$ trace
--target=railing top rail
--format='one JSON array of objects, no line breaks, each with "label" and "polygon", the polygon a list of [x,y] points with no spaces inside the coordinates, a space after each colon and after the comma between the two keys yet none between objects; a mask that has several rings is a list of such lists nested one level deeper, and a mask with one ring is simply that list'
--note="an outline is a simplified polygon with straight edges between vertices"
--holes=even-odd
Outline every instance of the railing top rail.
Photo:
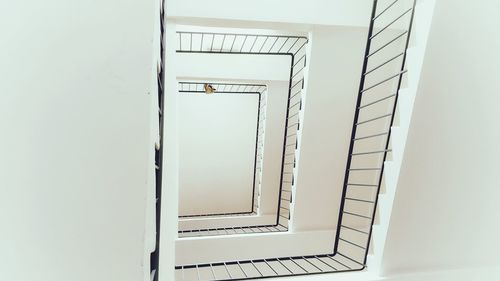
[{"label": "railing top rail", "polygon": [[247,83],[249,84],[243,83],[228,83],[210,82],[187,82],[181,81],[183,82],[177,82],[180,84],[184,84],[199,85],[210,84],[217,85],[236,86],[252,86],[267,87],[267,85],[263,84],[255,84]]},{"label": "railing top rail", "polygon": [[308,38],[305,36],[284,35],[264,34],[260,34],[240,33],[232,33],[212,32],[205,32],[185,31],[176,31],[176,33],[181,34],[193,34],[206,35],[237,36],[258,37],[279,38],[304,39],[308,42]]},{"label": "railing top rail", "polygon": [[299,51],[304,51],[303,48],[308,42],[308,38],[304,36],[285,35],[275,34],[256,34],[209,32],[187,31],[177,31],[179,44],[176,52],[205,53],[236,54],[255,54],[278,55],[296,55]]},{"label": "railing top rail", "polygon": [[204,87],[206,84],[210,85],[216,89],[215,92],[218,93],[226,93],[239,94],[237,93],[246,94],[261,94],[267,90],[267,86],[263,84],[229,83],[207,82],[187,82],[178,82],[179,86],[179,93],[200,93],[205,92]]}]

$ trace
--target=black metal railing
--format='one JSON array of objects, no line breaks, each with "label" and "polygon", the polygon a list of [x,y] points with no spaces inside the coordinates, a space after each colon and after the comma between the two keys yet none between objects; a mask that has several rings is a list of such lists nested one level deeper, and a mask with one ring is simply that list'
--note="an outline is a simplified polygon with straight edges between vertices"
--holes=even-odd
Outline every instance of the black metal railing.
[{"label": "black metal railing", "polygon": [[287,230],[279,226],[271,225],[256,225],[254,226],[239,226],[229,227],[209,228],[205,228],[185,230],[179,230],[178,233],[179,238],[191,237],[212,236],[226,235],[245,234],[265,233],[274,232],[282,232]]},{"label": "black metal railing", "polygon": [[294,170],[296,161],[295,151],[298,147],[297,137],[300,121],[299,117],[302,106],[302,91],[304,84],[304,74],[306,66],[306,55],[307,37],[297,36],[253,34],[219,33],[177,31],[179,45],[177,49],[178,53],[235,54],[258,55],[283,55],[291,57],[286,117],[281,168],[281,174],[276,221],[273,226],[287,231],[291,214],[291,208],[294,180]]},{"label": "black metal railing", "polygon": [[278,257],[266,259],[261,259],[221,262],[206,264],[185,265],[176,267],[176,280],[197,280],[201,281],[210,280],[247,280],[278,277],[286,277],[306,275],[321,274],[336,272],[340,272],[357,271],[360,265],[354,261],[346,257],[339,255],[312,255],[307,256]]},{"label": "black metal railing", "polygon": [[[346,166],[340,211],[337,228],[337,237],[333,251],[338,254],[345,253],[345,249],[356,254],[350,255],[364,265],[366,264],[380,191],[383,184],[385,162],[392,153],[391,142],[391,129],[397,115],[397,103],[401,88],[407,72],[406,65],[406,58],[411,36],[416,0],[390,0],[379,13],[376,8],[378,1],[374,1],[374,9],[367,44],[353,123],[350,143]],[[397,23],[407,27],[402,29],[396,28],[389,32]],[[374,26],[378,22],[379,27],[375,30]]]},{"label": "black metal railing", "polygon": [[299,36],[277,35],[252,34],[202,32],[178,31],[178,52],[205,53],[221,53],[244,54],[268,54],[272,55],[283,54],[292,54],[296,53],[306,45],[308,41],[306,37]]},{"label": "black metal railing", "polygon": [[[259,207],[259,202],[262,167],[264,138],[267,86],[260,84],[230,83],[225,83],[207,81],[203,82],[179,82],[179,93],[188,94],[206,94],[204,87],[207,84],[216,89],[215,94],[253,94],[258,95],[257,116],[254,167],[254,172],[252,198],[252,208],[249,212],[227,213],[208,214],[182,215],[178,218],[208,217],[219,216],[235,216],[256,215]],[[277,228],[272,225],[246,225],[246,226],[215,228],[193,229],[183,229],[178,231],[179,238],[195,236],[205,236],[234,234],[257,233],[282,231],[282,228]]]},{"label": "black metal railing", "polygon": [[256,94],[261,95],[267,88],[267,86],[262,84],[256,84],[234,83],[227,83],[217,82],[206,81],[202,82],[179,82],[178,87],[179,93],[206,93],[204,87],[205,84],[209,84],[216,89],[215,93],[220,94]]},{"label": "black metal railing", "polygon": [[[391,128],[398,114],[397,107],[399,91],[405,82],[406,66],[406,56],[409,45],[415,10],[415,0],[394,0],[384,1],[374,0],[372,10],[358,93],[348,154],[335,244],[331,254],[286,257],[181,265],[176,266],[176,280],[243,280],[354,271],[363,270],[366,266],[379,195],[384,181],[384,162],[391,157]],[[378,10],[379,5],[384,8]]]},{"label": "black metal railing", "polygon": [[159,51],[157,65],[157,74],[156,78],[157,84],[158,111],[159,137],[159,143],[156,143],[154,148],[155,154],[155,217],[156,221],[155,222],[156,229],[155,238],[155,250],[151,253],[150,260],[150,270],[153,281],[158,281],[159,271],[160,236],[162,193],[161,195],[163,178],[162,176],[163,166],[163,144],[164,128],[165,96],[164,98],[165,82],[164,78],[165,70],[165,0],[160,0],[159,3]]},{"label": "black metal railing", "polygon": [[214,94],[253,94],[258,95],[257,116],[254,167],[254,173],[252,188],[251,210],[247,212],[216,213],[206,214],[180,215],[179,218],[207,217],[220,216],[232,216],[253,215],[257,214],[259,202],[258,197],[260,193],[260,188],[261,162],[263,158],[262,151],[264,127],[261,121],[265,120],[265,101],[267,86],[260,84],[228,83],[206,81],[202,82],[179,82],[178,85],[179,93],[201,94],[205,94],[205,85],[209,85],[215,89],[216,89]]}]

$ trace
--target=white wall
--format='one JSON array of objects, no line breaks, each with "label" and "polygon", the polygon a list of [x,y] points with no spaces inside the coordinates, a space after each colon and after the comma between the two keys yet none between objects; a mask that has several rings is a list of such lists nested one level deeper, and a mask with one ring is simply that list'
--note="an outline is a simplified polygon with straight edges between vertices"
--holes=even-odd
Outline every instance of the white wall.
[{"label": "white wall", "polygon": [[[194,217],[184,218],[179,218],[179,230],[194,230],[212,228],[220,228],[244,226],[270,225],[275,223],[276,219],[276,214],[271,214],[269,215],[257,215],[225,216]],[[250,200],[252,198],[246,198],[246,200]]]},{"label": "white wall", "polygon": [[146,198],[149,183],[148,158],[152,149],[150,145],[150,81],[153,74],[152,56],[153,13],[157,3],[153,1],[30,1],[2,2],[0,12],[0,127],[0,280],[33,280],[42,281],[65,280],[143,280],[144,235]]},{"label": "white wall", "polygon": [[[437,1],[418,92],[416,99],[387,239],[383,263],[385,273],[390,276],[395,273],[463,268],[500,264],[498,236],[500,230],[498,201],[500,182],[498,175],[498,160],[500,156],[498,141],[500,137],[498,105],[500,101],[498,90],[500,40],[494,36],[500,23],[496,13],[500,7],[499,1],[481,1],[480,5],[466,1]],[[498,280],[492,276],[470,277],[479,280]]]},{"label": "white wall", "polygon": [[[283,150],[283,139],[284,135],[288,93],[288,82],[282,81],[268,82],[267,99],[265,117],[264,153],[262,177],[261,180],[261,201],[259,211],[261,215],[276,215],[278,202]],[[273,219],[272,224],[276,224],[276,219]]]},{"label": "white wall", "polygon": [[250,55],[236,54],[176,53],[177,60],[176,71],[179,78],[186,79],[198,79],[202,78],[211,79],[221,79],[228,80],[235,79],[240,81],[245,80],[285,81],[289,80],[290,70],[290,63],[291,59],[289,55]]},{"label": "white wall", "polygon": [[172,0],[167,2],[167,16],[175,19],[181,22],[186,21],[190,23],[201,21],[205,24],[216,24],[221,25],[221,20],[226,20],[225,26],[257,27],[261,27],[284,29],[300,28],[306,30],[312,25],[343,25],[366,26],[369,22],[369,15],[371,10],[372,0],[355,1],[345,0],[311,0],[313,1],[288,0],[272,1],[260,0],[248,2],[242,2],[227,0],[206,1],[198,0]]},{"label": "white wall", "polygon": [[357,28],[337,27],[335,28],[318,28],[311,31],[310,47],[309,72],[306,81],[302,125],[302,134],[299,144],[299,157],[296,184],[296,197],[293,218],[294,231],[299,231],[315,229],[332,229],[336,227],[348,148],[353,116],[366,36],[366,28]]},{"label": "white wall", "polygon": [[176,244],[176,265],[182,265],[200,263],[254,259],[274,257],[281,257],[324,254],[331,253],[329,246],[333,244],[334,237],[333,230],[328,230],[324,231],[317,231],[294,233],[289,232],[258,234],[243,234],[216,236],[196,237],[179,239]]},{"label": "white wall", "polygon": [[[227,81],[231,79],[238,83],[255,83],[267,85],[266,123],[264,145],[265,156],[264,158],[259,211],[263,217],[255,217],[237,218],[238,225],[252,225],[256,222],[267,224],[275,224],[275,219],[269,220],[270,216],[276,214],[277,208],[278,196],[284,129],[284,124],[288,91],[288,83],[290,67],[290,56],[245,56],[233,55],[181,54],[177,53],[175,57],[176,61],[176,74],[180,80],[185,80],[189,77],[194,77],[192,81]],[[211,228],[212,223],[220,227],[224,226],[232,226],[229,221],[200,218],[184,223],[184,219],[180,220],[180,229],[184,229],[189,225],[196,225]],[[258,80],[266,77],[272,80]]]},{"label": "white wall", "polygon": [[412,273],[400,274],[387,277],[375,276],[372,272],[368,271],[349,272],[325,274],[308,275],[289,277],[270,278],[266,280],[278,281],[280,280],[287,281],[329,281],[333,280],[340,281],[416,281],[436,281],[449,280],[458,281],[481,280],[500,280],[500,267],[479,267],[481,268],[468,269],[446,270]]},{"label": "white wall", "polygon": [[174,280],[175,252],[175,240],[178,234],[178,210],[179,182],[179,164],[178,119],[177,111],[178,105],[178,87],[177,89],[175,50],[176,46],[175,39],[175,22],[167,20],[165,36],[166,40],[165,52],[167,61],[165,65],[165,95],[164,136],[164,156],[163,161],[164,167],[163,172],[162,193],[160,245],[159,274],[159,280],[164,281]]},{"label": "white wall", "polygon": [[181,93],[178,98],[179,108],[179,215],[196,215],[230,213],[251,212],[253,208],[253,189],[257,120],[259,108],[259,94],[211,94]]}]

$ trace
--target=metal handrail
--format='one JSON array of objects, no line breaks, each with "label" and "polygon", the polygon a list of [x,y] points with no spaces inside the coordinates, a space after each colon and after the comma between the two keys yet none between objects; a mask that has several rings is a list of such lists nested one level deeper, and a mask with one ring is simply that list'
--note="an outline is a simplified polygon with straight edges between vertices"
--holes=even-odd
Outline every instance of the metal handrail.
[{"label": "metal handrail", "polygon": [[153,277],[153,281],[159,281],[159,269],[160,247],[161,219],[162,189],[163,176],[164,138],[163,139],[164,131],[165,93],[164,95],[165,83],[164,79],[165,65],[165,50],[164,46],[165,36],[165,10],[165,0],[160,0],[160,11],[159,20],[160,34],[159,43],[160,47],[159,54],[159,59],[157,62],[157,78],[156,76],[157,85],[159,128],[159,144],[155,144],[155,203],[155,215],[156,219],[155,226],[156,230],[155,245],[155,250],[151,253],[150,260],[150,271]]},{"label": "metal handrail", "polygon": [[[393,1],[377,14],[377,0],[373,0],[373,5],[359,88],[358,92],[347,160],[334,248],[332,254],[285,257],[220,262],[191,265],[177,265],[175,269],[182,273],[180,280],[187,280],[185,272],[196,271],[199,280],[244,280],[342,272],[357,271],[365,269],[368,254],[378,200],[384,174],[384,163],[392,150],[390,145],[391,131],[395,116],[399,92],[401,88],[403,77],[406,73],[405,67],[407,51],[409,44],[415,9],[415,0],[412,1],[412,8],[404,9],[403,16],[399,15],[395,20],[400,20],[404,16],[409,15],[408,29],[400,35],[379,47],[373,52],[371,48],[375,20],[383,18],[387,10],[396,8],[398,0]],[[375,101],[364,102],[365,94],[365,81],[367,72],[373,73],[375,69],[368,70],[368,65],[371,59],[382,50],[404,36],[406,36],[403,53],[401,57],[401,66],[396,74],[392,77],[396,82],[396,90],[391,94]],[[390,119],[385,124],[389,127],[380,132],[363,132],[361,128],[369,128],[369,125],[365,125],[371,118],[359,121],[361,111],[368,109],[370,105],[377,104],[384,101],[390,102],[391,113],[381,116],[378,120]],[[359,167],[353,166],[353,157],[373,157],[369,155],[381,155],[382,161],[379,166],[367,166]],[[357,151],[355,145],[358,141],[380,139],[385,146],[364,151]],[[365,172],[377,172],[376,183],[366,182],[360,182],[351,177],[351,173],[363,173]],[[350,188],[368,189],[376,189],[371,198],[361,198],[347,193]],[[370,212],[364,213],[351,209],[348,205],[353,203],[370,207]],[[349,231],[364,236],[364,243],[350,239]],[[216,275],[200,274],[204,268],[210,268],[212,273],[219,269]],[[356,219],[363,222],[364,226],[349,224],[350,219]],[[284,164],[291,167],[295,166],[295,159]],[[297,117],[298,112],[286,117],[287,119]],[[292,147],[297,147],[297,142],[286,145]],[[219,276],[219,272],[228,272],[223,276]],[[290,174],[290,170],[282,173]],[[285,154],[293,155],[289,152]]]},{"label": "metal handrail", "polygon": [[[256,54],[271,54],[269,55],[298,53],[304,47],[308,40],[307,37],[301,36],[274,35],[256,34],[232,33],[205,32],[177,31],[179,44],[177,52],[208,53],[233,53]],[[193,45],[194,40],[199,40],[200,44]],[[209,50],[204,50],[204,46],[210,46]],[[216,37],[221,37],[220,40],[216,40]],[[230,49],[224,49],[225,45]],[[226,40],[229,36],[232,39]],[[277,44],[280,39],[281,43]],[[184,45],[182,43],[187,40]],[[294,52],[291,51],[295,48]]]},{"label": "metal handrail", "polygon": [[[252,201],[252,210],[245,212],[237,212],[217,213],[203,214],[181,215],[177,217],[182,218],[208,217],[239,216],[246,216],[257,215],[259,201],[258,197],[260,186],[260,180],[261,170],[258,168],[262,160],[262,149],[263,143],[261,140],[264,133],[264,127],[261,122],[265,116],[265,103],[262,107],[263,102],[266,98],[267,86],[262,84],[236,83],[229,83],[210,81],[199,82],[183,81],[178,83],[179,93],[187,94],[190,93],[205,93],[204,85],[208,84],[217,89],[215,93],[218,94],[254,94],[258,95],[256,135],[255,149],[253,187],[251,203]],[[185,237],[184,233],[198,232],[200,236],[212,235],[210,232],[211,229],[192,229],[188,230],[179,230],[180,237]],[[237,229],[246,229],[260,226],[242,226]],[[228,234],[236,234],[234,233],[221,233],[221,235]],[[226,228],[222,228],[219,230],[223,230]]]},{"label": "metal handrail", "polygon": [[[183,53],[234,54],[265,55],[281,55],[290,56],[291,60],[290,69],[287,106],[281,168],[280,191],[278,198],[283,198],[281,192],[284,188],[288,189],[292,188],[284,174],[295,167],[288,167],[284,155],[290,152],[291,148],[290,143],[296,143],[293,149],[297,149],[297,130],[301,127],[291,128],[288,126],[291,116],[298,119],[294,123],[300,122],[297,117],[301,109],[302,101],[301,92],[304,85],[303,76],[307,61],[305,46],[308,42],[308,38],[303,36],[297,36],[254,34],[233,33],[177,31],[177,34],[179,43],[176,52]],[[282,215],[282,204],[287,205],[291,204],[292,198],[292,193],[285,199],[279,199],[277,209],[276,222],[275,226],[279,226],[287,232],[288,229],[289,212],[286,217]],[[297,61],[296,56],[300,57]]]}]

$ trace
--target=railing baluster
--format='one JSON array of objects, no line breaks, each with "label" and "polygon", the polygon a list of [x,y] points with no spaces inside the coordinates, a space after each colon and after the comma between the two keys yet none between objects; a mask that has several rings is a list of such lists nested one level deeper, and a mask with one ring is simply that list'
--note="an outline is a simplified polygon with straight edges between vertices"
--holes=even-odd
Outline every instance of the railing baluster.
[{"label": "railing baluster", "polygon": [[291,257],[288,259],[290,260],[298,267],[306,273],[309,273],[309,271],[304,268],[300,265]]},{"label": "railing baluster", "polygon": [[392,114],[390,113],[388,114],[386,114],[372,118],[367,120],[361,121],[356,123],[356,125],[359,125],[367,123],[381,119],[392,116]]},{"label": "railing baluster", "polygon": [[374,67],[362,75],[366,75],[365,76],[380,68],[385,65],[395,60],[395,59],[404,55],[404,52],[402,52],[392,57],[384,62],[380,64],[375,67]]},{"label": "railing baluster", "polygon": [[281,46],[278,51],[278,53],[280,53],[282,49],[283,48],[290,38],[289,37],[287,38],[286,39]]},{"label": "railing baluster", "polygon": [[412,8],[406,10],[403,14],[399,16],[388,24],[381,29],[375,34],[370,37],[370,40],[376,37],[376,36],[380,34],[389,27],[400,19],[404,16],[411,11],[412,11]]},{"label": "railing baluster", "polygon": [[335,259],[335,257],[331,255],[328,255],[329,258],[334,261],[340,264],[350,270],[352,269],[352,268],[339,261]]},{"label": "railing baluster", "polygon": [[370,233],[361,230],[350,227],[343,225],[341,225],[341,227],[354,231],[365,234],[369,234]]},{"label": "railing baluster", "polygon": [[184,33],[178,33],[179,35],[179,49],[182,50],[182,34]]},{"label": "railing baluster", "polygon": [[407,72],[407,70],[403,70],[383,80],[372,85],[367,88],[362,90],[361,93],[363,93],[372,89],[378,86],[395,78],[398,77]]},{"label": "railing baluster", "polygon": [[242,266],[241,266],[239,261],[237,261],[237,263],[240,269],[243,273],[245,277],[249,277],[248,276],[244,270],[243,270]]},{"label": "railing baluster", "polygon": [[340,252],[337,252],[337,254],[357,264],[361,266],[364,266],[364,264],[353,259],[347,256]]},{"label": "railing baluster", "polygon": [[204,34],[203,33],[201,39],[200,50],[199,50],[201,53],[203,46]]},{"label": "railing baluster", "polygon": [[233,41],[231,45],[230,51],[228,52],[233,52],[233,48],[237,37],[239,36],[235,35],[233,39]]},{"label": "railing baluster", "polygon": [[305,42],[301,45],[302,46],[298,48],[297,51],[294,52],[294,56],[295,55],[307,44],[307,41]]},{"label": "railing baluster", "polygon": [[302,258],[307,262],[313,266],[313,267],[317,269],[321,272],[323,272],[323,270],[308,260],[309,259],[303,256]]},{"label": "railing baluster", "polygon": [[287,51],[286,53],[289,53],[290,51],[295,45],[299,40],[301,38],[297,38],[291,46]]},{"label": "railing baluster", "polygon": [[228,269],[226,262],[223,263],[227,273],[230,279],[234,279],[233,278],[229,270]]},{"label": "railing baluster", "polygon": [[215,39],[215,34],[213,34],[212,37],[211,45],[210,50],[211,53],[213,51],[213,47]]},{"label": "railing baluster", "polygon": [[365,249],[367,248],[364,247],[349,241],[342,238],[339,238],[339,240],[354,246],[364,250]]},{"label": "railing baluster", "polygon": [[282,262],[279,258],[276,258],[276,259],[286,270],[292,274],[293,274],[293,271],[292,271],[284,264]]},{"label": "railing baluster", "polygon": [[389,95],[374,101],[366,104],[361,105],[363,106],[358,107],[358,109],[361,109],[378,103],[388,99],[392,97],[395,97],[396,95],[397,94],[392,94],[390,95]]},{"label": "railing baluster", "polygon": [[256,35],[252,45],[251,46],[250,51],[249,49],[249,53],[251,53],[258,39],[258,35],[257,37]]},{"label": "railing baluster", "polygon": [[360,155],[373,154],[389,152],[393,151],[391,149],[387,149],[385,150],[375,151],[361,152],[357,153],[353,153],[350,155],[355,156]]},{"label": "railing baluster", "polygon": [[252,264],[257,271],[260,275],[262,278],[264,275],[262,273],[257,267],[254,263],[255,262],[251,261]]},{"label": "railing baluster", "polygon": [[220,52],[222,52],[226,37],[226,34],[225,36],[224,34],[223,39],[219,53]]},{"label": "railing baluster", "polygon": [[408,33],[408,31],[404,31],[404,32],[400,34],[394,38],[377,49],[365,57],[367,57],[368,58],[374,55],[392,43],[396,41],[403,36]]},{"label": "railing baluster", "polygon": [[245,35],[245,37],[240,49],[240,51],[241,53],[243,49],[248,37],[248,35]]},{"label": "railing baluster", "polygon": [[[391,133],[390,128],[394,120],[395,111],[402,78],[406,72],[405,68],[406,54],[415,9],[413,4],[413,8],[407,9],[381,29],[374,33],[374,21],[379,18],[389,10],[394,11],[396,0],[385,6],[381,12],[377,13],[377,0],[374,0],[366,49],[364,59],[352,133],[345,174],[341,205],[334,249],[334,253],[330,255],[323,255],[295,257],[283,257],[258,260],[234,261],[229,264],[237,266],[244,276],[249,279],[257,278],[248,274],[243,267],[250,262],[260,277],[272,277],[260,270],[256,263],[264,263],[274,272],[275,276],[286,276],[299,274],[322,273],[335,271],[358,270],[365,266],[376,208],[384,168],[382,160],[379,167],[375,165],[351,166],[352,156],[375,155],[376,159],[380,159],[377,154],[381,154],[386,159],[388,153],[392,152],[389,145]],[[290,180],[290,176],[296,164],[295,151],[298,145],[297,138],[297,131],[300,121],[287,122],[292,118],[300,117],[301,98],[290,101],[301,93],[291,89],[305,83],[303,78],[298,81],[289,82],[289,93],[286,130],[291,129],[284,135],[284,143],[282,167],[280,183],[279,205],[283,202],[278,208],[278,218],[275,225],[234,227],[229,228],[198,230],[184,233],[224,234],[235,233],[256,233],[282,231],[287,231],[290,215],[291,190],[288,184],[294,184],[294,179]],[[302,37],[265,35],[234,34],[229,51],[232,54],[238,36],[245,36],[242,45],[238,47],[240,53],[259,54],[263,52],[270,55],[275,49],[282,54],[293,52],[292,58],[304,49],[307,39]],[[409,28],[370,53],[371,40],[411,12]],[[364,77],[395,61],[401,57],[403,61],[400,72],[374,84],[366,87]],[[407,41],[404,51],[393,54],[388,58],[381,58],[380,63],[368,70],[368,59],[405,35]],[[368,102],[361,100],[365,92],[392,80],[398,83],[398,90],[394,93]],[[367,107],[394,98],[392,112],[359,121],[360,110]],[[384,137],[386,141],[386,149],[378,148],[367,151],[354,151],[354,142],[378,137]],[[222,93],[236,89],[246,93],[260,91],[260,85],[244,85],[230,86],[223,83],[217,83],[217,92]],[[389,127],[385,132],[360,131],[369,126],[357,126],[385,118],[391,118]],[[350,173],[361,173],[370,171],[378,173],[380,183],[376,184],[350,179]],[[303,71],[307,57],[301,53],[300,58],[292,61],[292,67],[290,75],[291,81]],[[204,35],[208,34],[212,36],[210,51],[213,51],[215,36],[223,36],[221,46],[218,51],[222,52],[228,33],[192,33],[188,32],[190,40],[191,51],[193,34],[202,34],[202,45],[199,50],[202,51]],[[377,193],[370,197],[364,197],[359,195],[347,194],[347,188],[377,188]],[[366,219],[366,227],[354,227],[342,220],[343,215]],[[346,210],[345,201],[353,201],[364,206],[370,206],[366,213],[357,211]],[[356,240],[352,241],[345,235],[355,233],[365,234],[367,240],[366,247]],[[352,246],[364,250],[364,257],[360,257],[346,254],[344,248]],[[207,264],[205,265],[190,265],[185,268],[196,269],[200,281],[200,267],[210,266],[213,278],[217,279],[214,268],[217,264]],[[260,145],[264,141],[259,138],[263,134],[264,118],[257,123],[257,138],[256,143]],[[262,151],[260,147],[256,152],[256,171],[262,171]],[[295,260],[301,258],[316,270],[311,272]],[[253,37],[249,51],[243,53],[248,37]],[[224,261],[223,265],[230,279],[234,279],[229,270],[228,265]],[[278,267],[282,267],[288,271],[279,273],[268,260]],[[179,33],[179,50],[182,51],[182,45],[183,33]],[[255,192],[254,202],[258,202],[259,192]],[[264,101],[258,107],[259,113],[264,107]],[[184,272],[185,266],[177,267]],[[257,41],[261,42],[261,47],[256,46]],[[185,83],[178,88],[185,89]],[[337,246],[341,242],[341,249]],[[253,268],[251,274],[255,275]],[[238,49],[233,52],[238,54]],[[358,260],[364,258],[363,262]],[[263,101],[261,96],[259,101]]]},{"label": "railing baluster", "polygon": [[336,271],[339,270],[337,269],[324,261],[317,256],[315,256],[317,260],[318,260],[329,267]]},{"label": "railing baluster", "polygon": [[367,219],[371,219],[371,217],[363,215],[361,215],[359,214],[346,211],[345,211],[342,213],[348,214],[350,215],[359,217]]},{"label": "railing baluster", "polygon": [[261,47],[259,50],[259,53],[263,51],[262,50],[265,45],[265,44],[267,41],[269,37],[270,36],[266,36],[266,38]]},{"label": "railing baluster", "polygon": [[267,261],[265,258],[264,261],[269,268],[277,275],[275,276],[279,276],[279,275],[274,269]]},{"label": "railing baluster", "polygon": [[374,21],[375,20],[383,14],[388,10],[395,4],[400,0],[396,0],[391,3],[384,9],[379,13],[372,19]]},{"label": "railing baluster", "polygon": [[273,48],[278,40],[279,38],[280,37],[276,37],[276,38],[269,50],[268,53],[270,53]]},{"label": "railing baluster", "polygon": [[211,270],[214,280],[217,280],[217,278],[212,265],[211,263],[210,266]]}]

